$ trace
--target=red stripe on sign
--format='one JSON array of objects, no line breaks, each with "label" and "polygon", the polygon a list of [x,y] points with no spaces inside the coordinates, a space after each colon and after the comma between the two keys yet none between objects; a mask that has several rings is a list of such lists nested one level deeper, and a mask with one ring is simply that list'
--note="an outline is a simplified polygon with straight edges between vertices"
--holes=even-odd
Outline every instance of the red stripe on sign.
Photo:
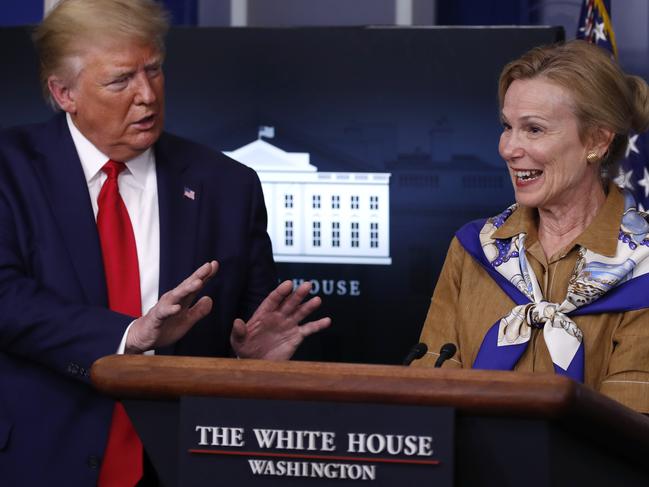
[{"label": "red stripe on sign", "polygon": [[290,458],[316,460],[334,460],[354,462],[386,463],[405,464],[436,465],[442,463],[438,460],[399,459],[385,458],[357,457],[340,456],[318,455],[297,454],[283,453],[251,452],[237,451],[213,450],[190,449],[188,453],[195,454],[228,455],[233,456],[265,457],[284,458]]}]

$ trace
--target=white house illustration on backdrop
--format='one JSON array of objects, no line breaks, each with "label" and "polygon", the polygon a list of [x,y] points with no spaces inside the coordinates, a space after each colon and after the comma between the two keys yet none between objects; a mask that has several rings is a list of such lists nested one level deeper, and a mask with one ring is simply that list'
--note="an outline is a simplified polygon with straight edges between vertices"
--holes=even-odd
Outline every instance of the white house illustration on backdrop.
[{"label": "white house illustration on backdrop", "polygon": [[273,246],[274,258],[278,262],[361,264],[391,264],[389,225],[389,182],[391,173],[319,172],[310,162],[310,153],[286,152],[260,138],[274,136],[274,128],[261,126],[258,139],[242,147],[224,154],[254,169],[259,174],[268,211],[268,230]]}]

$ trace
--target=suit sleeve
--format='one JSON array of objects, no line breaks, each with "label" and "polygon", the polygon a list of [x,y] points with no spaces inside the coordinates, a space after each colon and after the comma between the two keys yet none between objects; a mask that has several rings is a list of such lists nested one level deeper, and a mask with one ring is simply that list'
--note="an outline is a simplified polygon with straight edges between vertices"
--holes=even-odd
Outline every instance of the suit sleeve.
[{"label": "suit sleeve", "polygon": [[30,250],[39,242],[27,242],[23,229],[18,225],[16,208],[12,208],[5,194],[0,191],[0,352],[34,362],[73,378],[88,381],[89,366],[99,357],[115,353],[125,330],[132,318],[112,312],[103,308],[83,305],[65,300],[54,291],[43,286],[37,278],[37,272],[29,258]]},{"label": "suit sleeve", "polygon": [[277,286],[277,275],[272,250],[271,242],[267,232],[267,213],[261,184],[256,174],[253,173],[254,179],[251,192],[250,211],[248,222],[248,238],[250,243],[249,248],[247,281],[245,293],[241,300],[240,315],[247,320],[254,312],[262,301]]}]

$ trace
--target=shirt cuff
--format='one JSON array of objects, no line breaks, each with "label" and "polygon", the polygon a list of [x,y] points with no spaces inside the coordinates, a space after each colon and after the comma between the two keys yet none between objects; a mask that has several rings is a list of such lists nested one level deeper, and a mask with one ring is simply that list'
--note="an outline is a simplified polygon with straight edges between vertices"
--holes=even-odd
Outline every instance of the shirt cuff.
[{"label": "shirt cuff", "polygon": [[[121,341],[117,350],[116,354],[121,355],[125,354],[125,349],[127,336],[130,329],[136,320],[133,320],[126,329],[124,333]],[[155,350],[149,350],[143,353],[145,355],[153,355],[155,354]]]},{"label": "shirt cuff", "polygon": [[135,320],[133,320],[126,329],[124,333],[116,353],[119,355],[123,355],[125,352],[125,348],[127,336],[129,331]]}]

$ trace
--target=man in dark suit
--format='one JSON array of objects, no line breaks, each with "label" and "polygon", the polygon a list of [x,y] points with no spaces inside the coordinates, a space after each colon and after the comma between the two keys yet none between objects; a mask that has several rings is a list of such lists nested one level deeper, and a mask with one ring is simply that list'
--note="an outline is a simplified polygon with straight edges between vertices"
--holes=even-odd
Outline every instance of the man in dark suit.
[{"label": "man in dark suit", "polygon": [[[134,485],[141,475],[141,460],[129,458],[132,437],[114,433],[117,411],[113,401],[96,393],[89,384],[88,371],[95,359],[114,353],[164,353],[280,359],[289,358],[305,337],[329,325],[329,318],[297,325],[321,303],[317,297],[303,303],[310,289],[307,283],[293,292],[290,280],[277,286],[261,187],[254,171],[194,143],[163,133],[164,109],[163,36],[167,28],[166,14],[151,0],[62,0],[36,31],[35,40],[40,55],[43,87],[53,105],[63,112],[45,124],[15,128],[0,133],[0,482],[4,485],[96,485]],[[117,448],[112,468],[104,452],[107,444]],[[124,298],[134,306],[124,308]]]}]

